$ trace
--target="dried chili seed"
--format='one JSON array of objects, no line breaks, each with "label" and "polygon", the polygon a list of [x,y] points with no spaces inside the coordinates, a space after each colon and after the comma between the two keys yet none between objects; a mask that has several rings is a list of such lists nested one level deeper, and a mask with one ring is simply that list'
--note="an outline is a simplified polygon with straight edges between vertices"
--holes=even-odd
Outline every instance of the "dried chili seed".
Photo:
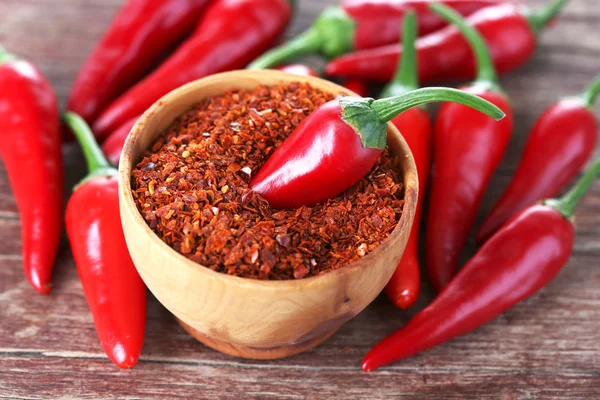
[{"label": "dried chili seed", "polygon": [[138,208],[151,229],[170,246],[190,259],[218,272],[256,279],[298,279],[322,274],[348,265],[376,248],[394,229],[402,213],[403,196],[398,159],[385,152],[367,176],[345,193],[320,205],[292,210],[273,210],[262,197],[248,188],[250,177],[307,115],[333,97],[301,82],[285,86],[259,87],[251,91],[234,91],[207,99],[178,118],[156,141],[132,173],[132,187]]}]

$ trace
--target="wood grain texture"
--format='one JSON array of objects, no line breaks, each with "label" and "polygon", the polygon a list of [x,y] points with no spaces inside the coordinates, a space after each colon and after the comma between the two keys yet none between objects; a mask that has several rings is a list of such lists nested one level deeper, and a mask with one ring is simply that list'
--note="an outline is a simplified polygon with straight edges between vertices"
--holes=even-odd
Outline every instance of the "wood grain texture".
[{"label": "wood grain texture", "polygon": [[[600,391],[600,182],[595,184],[577,212],[578,233],[573,258],[557,279],[541,292],[475,332],[374,373],[362,373],[359,367],[362,356],[377,340],[394,331],[431,300],[433,294],[427,283],[416,307],[407,312],[396,310],[382,296],[324,344],[306,353],[287,359],[268,361],[238,360],[204,347],[191,338],[153,297],[149,301],[147,336],[140,364],[132,371],[120,371],[109,362],[99,346],[68,246],[64,244],[54,276],[55,290],[45,298],[34,293],[23,277],[20,250],[20,229],[16,206],[3,169],[0,165],[0,398],[66,398],[89,399],[126,398],[318,398],[337,399],[414,398],[437,399],[599,399]],[[597,0],[571,0],[559,24],[540,38],[540,47],[531,61],[521,69],[501,79],[505,89],[514,101],[516,129],[509,151],[488,192],[481,214],[492,207],[493,200],[505,187],[519,157],[530,128],[540,112],[558,97],[579,92],[600,70],[600,43],[597,39],[600,11]],[[39,64],[55,86],[63,104],[76,71],[122,0],[0,0],[0,44]],[[302,0],[290,34],[307,27],[318,11],[333,0]],[[65,149],[68,188],[84,175],[84,164],[75,145]],[[542,5],[545,0],[528,0],[531,5]],[[320,60],[310,58],[311,65],[320,66]],[[476,249],[472,244],[464,257]]]}]

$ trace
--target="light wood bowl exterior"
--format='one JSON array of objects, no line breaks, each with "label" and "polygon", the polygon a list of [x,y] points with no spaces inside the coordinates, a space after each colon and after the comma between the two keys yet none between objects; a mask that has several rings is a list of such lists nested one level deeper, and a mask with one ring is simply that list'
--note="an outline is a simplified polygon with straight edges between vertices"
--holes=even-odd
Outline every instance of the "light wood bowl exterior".
[{"label": "light wood bowl exterior", "polygon": [[172,249],[153,233],[137,209],[133,199],[130,183],[131,170],[154,141],[175,119],[195,104],[210,96],[219,95],[231,89],[251,89],[260,84],[272,85],[290,82],[307,81],[315,88],[334,93],[355,94],[336,84],[317,78],[299,76],[277,71],[235,71],[214,75],[188,84],[168,94],[152,106],[135,125],[125,144],[119,168],[119,193],[121,218],[128,247],[136,267],[147,286],[159,301],[176,316],[186,331],[210,347],[235,356],[261,359],[285,357],[304,351],[321,343],[373,301],[391,277],[403,253],[414,218],[418,191],[417,173],[411,152],[397,129],[390,124],[388,131],[388,144],[393,154],[402,155],[405,192],[404,212],[395,230],[377,249],[349,266],[318,276],[297,280],[275,281],[260,281],[218,273],[189,260]]}]

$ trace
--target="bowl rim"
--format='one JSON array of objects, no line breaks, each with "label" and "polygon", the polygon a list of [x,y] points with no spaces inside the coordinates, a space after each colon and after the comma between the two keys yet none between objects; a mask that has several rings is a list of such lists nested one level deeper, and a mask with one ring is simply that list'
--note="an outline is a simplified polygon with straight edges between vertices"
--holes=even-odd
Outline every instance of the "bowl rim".
[{"label": "bowl rim", "polygon": [[[282,84],[296,82],[316,83],[320,89],[353,96],[359,95],[337,84],[317,77],[297,75],[277,70],[235,70],[211,75],[178,87],[161,98],[145,111],[135,124],[127,137],[123,148],[118,170],[120,207],[125,206],[135,222],[148,236],[149,246],[157,246],[176,264],[199,271],[206,279],[223,280],[230,284],[263,291],[268,290],[278,291],[282,289],[299,290],[311,286],[326,287],[365,268],[384,250],[391,237],[403,229],[411,229],[413,224],[407,224],[410,209],[415,209],[418,195],[418,178],[414,158],[403,136],[392,123],[388,123],[388,132],[398,136],[399,141],[407,159],[404,165],[406,169],[403,173],[404,197],[403,212],[395,227],[386,238],[373,251],[353,262],[335,270],[301,279],[271,280],[260,280],[221,273],[187,258],[172,248],[151,230],[135,204],[131,187],[131,172],[134,165],[131,154],[139,137],[145,129],[148,120],[158,113],[170,102],[181,94],[199,90],[207,83],[233,79],[246,79],[250,77],[259,81],[264,77],[268,76],[270,80],[274,78]],[[408,194],[412,191],[413,195]]]}]

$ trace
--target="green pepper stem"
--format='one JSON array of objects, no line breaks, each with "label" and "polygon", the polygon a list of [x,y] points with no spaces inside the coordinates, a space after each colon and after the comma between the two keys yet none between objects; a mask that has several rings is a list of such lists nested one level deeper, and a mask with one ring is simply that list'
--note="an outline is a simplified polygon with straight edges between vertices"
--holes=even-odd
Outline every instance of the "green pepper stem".
[{"label": "green pepper stem", "polygon": [[401,60],[393,79],[382,91],[380,97],[389,97],[399,95],[418,88],[419,86],[415,43],[417,36],[417,21],[415,11],[410,11],[405,15],[403,24],[402,47],[403,48]]},{"label": "green pepper stem", "polygon": [[458,13],[451,8],[441,3],[431,3],[429,8],[447,22],[451,23],[457,27],[461,33],[469,43],[474,53],[477,67],[477,71],[476,83],[483,83],[497,86],[498,79],[495,67],[492,60],[490,52],[485,41],[479,32],[467,23],[465,19]]},{"label": "green pepper stem", "polygon": [[8,52],[3,46],[0,46],[0,65],[4,64],[8,62],[18,60],[18,58],[14,55],[13,54]]},{"label": "green pepper stem", "polygon": [[436,102],[449,102],[458,103],[475,109],[497,120],[504,118],[505,114],[502,110],[493,104],[477,96],[456,89],[437,87],[432,87],[414,90],[401,95],[373,101],[370,106],[382,122],[388,122],[397,115],[407,110],[424,104]]},{"label": "green pepper stem", "polygon": [[536,35],[539,35],[548,24],[564,7],[567,4],[568,0],[555,0],[545,7],[539,10],[532,10],[528,11],[526,16],[532,29]]},{"label": "green pepper stem", "polygon": [[77,114],[71,112],[67,112],[62,116],[65,122],[73,132],[83,151],[86,161],[88,169],[88,174],[82,183],[94,177],[100,177],[113,176],[117,174],[117,170],[109,163],[95,139],[94,135],[86,122]]},{"label": "green pepper stem", "polygon": [[599,74],[589,86],[580,96],[584,101],[588,108],[593,108],[600,92],[600,76]]},{"label": "green pepper stem", "polygon": [[577,182],[574,187],[567,192],[561,199],[550,199],[543,201],[543,204],[554,208],[562,214],[565,218],[569,219],[572,217],[577,206],[592,184],[600,173],[600,158],[598,158],[593,161],[592,165],[588,168]]},{"label": "green pepper stem", "polygon": [[287,42],[265,53],[247,66],[247,69],[265,69],[276,66],[291,59],[314,53],[319,51],[321,44],[321,39],[316,29],[311,27],[299,35]]}]

